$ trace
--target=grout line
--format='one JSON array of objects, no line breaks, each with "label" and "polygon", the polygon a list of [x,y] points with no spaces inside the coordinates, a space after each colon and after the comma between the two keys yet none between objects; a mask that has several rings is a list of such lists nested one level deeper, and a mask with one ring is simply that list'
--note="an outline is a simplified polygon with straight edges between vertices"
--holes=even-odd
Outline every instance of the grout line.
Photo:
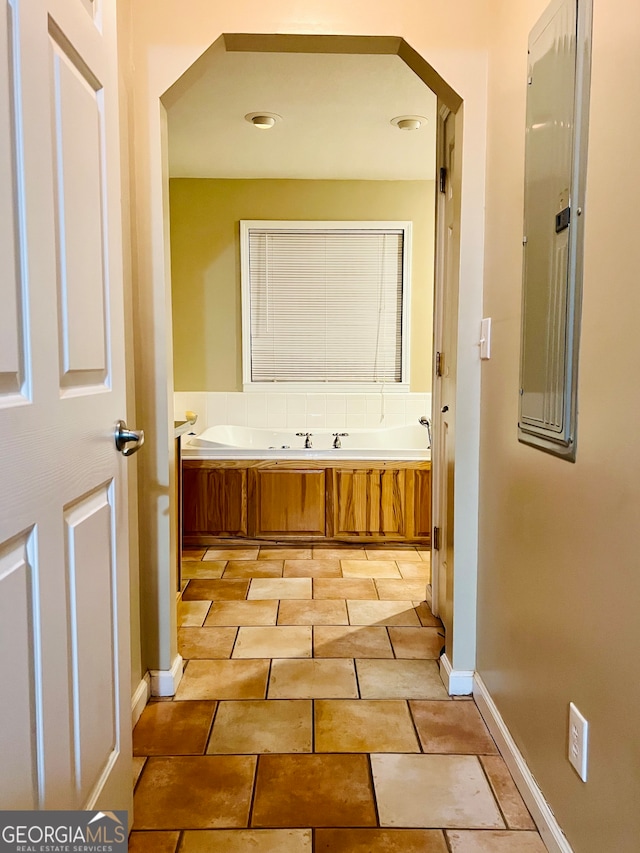
[{"label": "grout line", "polygon": [[416,722],[411,706],[411,702],[407,698],[406,702],[409,713],[417,739],[419,750],[421,754],[432,754],[430,753],[426,753],[423,747],[422,743]]},{"label": "grout line", "polygon": [[369,753],[365,753],[367,757],[367,762],[369,773],[369,778],[371,787],[373,803],[376,819],[376,827],[381,827],[380,817],[373,774],[373,770],[370,751]]},{"label": "grout line", "polygon": [[184,830],[180,830],[179,832],[179,836],[177,844],[175,849],[175,853],[181,853],[179,852],[185,848],[183,848],[184,834]]},{"label": "grout line", "polygon": [[251,799],[247,817],[247,829],[251,829],[252,825],[252,821],[256,795],[258,771],[259,770],[260,754],[255,755],[256,759],[254,770],[252,789]]},{"label": "grout line", "polygon": [[455,853],[452,847],[447,833],[445,829],[441,829],[441,831],[443,835],[446,847],[448,853]]},{"label": "grout line", "polygon": [[205,743],[205,747],[203,755],[207,755],[207,752],[209,744],[213,731],[214,724],[218,714],[221,704],[222,700],[215,700],[215,707],[214,712],[212,716],[211,722]]}]

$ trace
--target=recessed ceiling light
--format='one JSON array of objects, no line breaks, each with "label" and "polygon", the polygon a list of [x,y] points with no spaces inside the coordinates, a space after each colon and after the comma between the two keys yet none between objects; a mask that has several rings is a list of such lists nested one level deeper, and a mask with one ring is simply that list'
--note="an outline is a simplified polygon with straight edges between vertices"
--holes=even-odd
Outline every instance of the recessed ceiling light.
[{"label": "recessed ceiling light", "polygon": [[427,117],[416,115],[402,115],[394,118],[390,120],[390,123],[402,130],[416,130],[418,129],[427,122]]},{"label": "recessed ceiling light", "polygon": [[271,129],[277,122],[282,120],[280,116],[274,113],[266,112],[256,112],[245,115],[245,120],[249,122],[259,129]]}]

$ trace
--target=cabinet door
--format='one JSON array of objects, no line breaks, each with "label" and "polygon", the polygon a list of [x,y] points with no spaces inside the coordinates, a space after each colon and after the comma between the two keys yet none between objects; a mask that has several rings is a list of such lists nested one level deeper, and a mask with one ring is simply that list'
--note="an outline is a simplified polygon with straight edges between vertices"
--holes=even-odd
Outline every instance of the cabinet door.
[{"label": "cabinet door", "polygon": [[335,537],[360,535],[378,538],[392,537],[399,538],[405,537],[405,484],[406,472],[402,470],[358,470],[336,469],[334,473],[334,484],[333,495],[334,533]]},{"label": "cabinet door", "polygon": [[254,511],[254,517],[252,521],[253,536],[277,536],[281,537],[307,535],[325,537],[325,470],[304,471],[296,470],[277,470],[256,468],[251,470],[252,486],[251,505]]},{"label": "cabinet door", "polygon": [[414,535],[419,538],[430,539],[431,535],[431,470],[427,469],[419,469],[414,472]]},{"label": "cabinet door", "polygon": [[212,536],[231,535],[247,535],[246,469],[223,469],[183,466],[183,536],[208,535]]}]

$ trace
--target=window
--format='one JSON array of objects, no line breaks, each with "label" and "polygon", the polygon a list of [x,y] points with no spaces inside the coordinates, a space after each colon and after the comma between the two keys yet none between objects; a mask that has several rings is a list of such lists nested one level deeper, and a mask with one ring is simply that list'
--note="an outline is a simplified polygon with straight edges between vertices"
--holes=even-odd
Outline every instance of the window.
[{"label": "window", "polygon": [[408,331],[410,222],[269,222],[241,221],[243,337],[243,371],[245,388],[273,389],[276,383],[286,383],[287,390],[310,390],[331,385],[346,391],[360,391],[384,384],[386,389],[408,390]]}]

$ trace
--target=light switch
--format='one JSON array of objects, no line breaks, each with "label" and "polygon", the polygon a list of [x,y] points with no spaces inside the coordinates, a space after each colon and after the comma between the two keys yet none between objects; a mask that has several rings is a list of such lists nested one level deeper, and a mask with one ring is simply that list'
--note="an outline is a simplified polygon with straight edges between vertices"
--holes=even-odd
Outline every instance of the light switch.
[{"label": "light switch", "polygon": [[484,318],[481,322],[480,349],[480,359],[490,359],[491,337],[491,318]]}]

